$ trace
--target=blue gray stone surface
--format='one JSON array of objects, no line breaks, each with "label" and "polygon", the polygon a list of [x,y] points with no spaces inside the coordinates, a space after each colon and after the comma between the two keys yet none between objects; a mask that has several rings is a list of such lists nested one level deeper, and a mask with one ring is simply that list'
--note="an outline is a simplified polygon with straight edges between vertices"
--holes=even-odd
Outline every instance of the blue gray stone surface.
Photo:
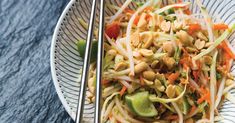
[{"label": "blue gray stone surface", "polygon": [[64,123],[73,122],[63,107],[56,93],[52,80],[50,69],[50,48],[53,32],[58,19],[69,0],[0,0],[0,123]]}]

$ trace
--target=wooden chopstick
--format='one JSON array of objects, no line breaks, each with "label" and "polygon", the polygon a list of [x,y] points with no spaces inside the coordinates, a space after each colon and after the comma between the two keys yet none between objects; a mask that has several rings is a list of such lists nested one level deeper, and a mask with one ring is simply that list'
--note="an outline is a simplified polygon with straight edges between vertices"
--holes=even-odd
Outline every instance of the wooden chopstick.
[{"label": "wooden chopstick", "polygon": [[92,5],[91,14],[90,18],[89,23],[88,33],[86,41],[86,47],[84,61],[82,73],[81,83],[80,92],[76,115],[75,122],[76,123],[81,123],[82,121],[83,115],[83,111],[84,103],[86,95],[86,90],[88,77],[89,71],[90,60],[91,52],[91,48],[93,36],[93,32],[94,24],[95,20],[96,6],[98,0],[93,0]]},{"label": "wooden chopstick", "polygon": [[101,93],[102,88],[101,84],[102,78],[102,74],[103,66],[102,68],[103,58],[103,51],[104,47],[103,45],[103,41],[104,33],[103,35],[104,29],[104,2],[105,4],[104,0],[100,0],[100,11],[99,18],[100,16],[99,21],[99,29],[98,44],[98,48],[97,61],[96,78],[97,76],[96,81],[96,94],[95,111],[95,123],[99,123],[101,122],[100,117],[101,107],[100,103],[102,96],[102,91]]}]

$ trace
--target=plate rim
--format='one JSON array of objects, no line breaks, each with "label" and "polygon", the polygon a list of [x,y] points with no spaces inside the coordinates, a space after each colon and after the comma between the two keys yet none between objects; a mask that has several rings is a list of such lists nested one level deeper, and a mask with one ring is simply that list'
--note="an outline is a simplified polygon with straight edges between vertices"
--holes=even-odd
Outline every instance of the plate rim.
[{"label": "plate rim", "polygon": [[55,28],[54,31],[51,43],[50,56],[50,62],[51,70],[52,80],[54,84],[56,91],[57,95],[58,95],[61,102],[66,111],[74,121],[75,119],[75,115],[71,109],[70,108],[60,88],[58,80],[56,74],[55,65],[54,60],[55,62],[55,51],[54,53],[55,49],[56,41],[58,36],[57,36],[59,32],[59,30],[63,21],[63,20],[66,16],[66,14],[67,14],[69,10],[76,1],[77,0],[70,0],[68,4],[66,6],[58,20]]}]

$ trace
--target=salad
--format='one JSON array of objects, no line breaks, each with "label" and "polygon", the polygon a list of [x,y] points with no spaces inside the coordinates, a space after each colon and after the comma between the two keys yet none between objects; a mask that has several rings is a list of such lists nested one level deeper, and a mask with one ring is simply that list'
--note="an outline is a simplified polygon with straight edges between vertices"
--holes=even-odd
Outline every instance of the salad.
[{"label": "salad", "polygon": [[[195,6],[200,7],[200,13],[192,13],[189,8],[192,3],[179,1],[176,2],[168,1],[169,5],[163,5],[160,0],[150,0],[145,2],[141,2],[133,0],[126,0],[122,6],[116,6],[107,4],[107,6],[117,10],[114,15],[106,18],[104,48],[104,58],[102,88],[102,105],[101,118],[103,123],[144,123],[148,122],[163,123],[177,122],[182,123],[195,123],[214,122],[223,118],[218,111],[222,103],[225,98],[235,103],[233,95],[228,91],[235,87],[234,78],[230,71],[235,56],[235,52],[227,39],[235,29],[235,25],[227,25],[221,21],[214,21],[210,16],[199,0]],[[97,45],[97,41],[94,41],[92,50],[90,71],[88,84],[89,92],[87,96],[90,102],[94,102],[96,76],[95,65]],[[84,41],[78,41],[78,48],[80,55],[84,56]],[[138,7],[134,9],[127,8],[130,3],[134,3]]]}]

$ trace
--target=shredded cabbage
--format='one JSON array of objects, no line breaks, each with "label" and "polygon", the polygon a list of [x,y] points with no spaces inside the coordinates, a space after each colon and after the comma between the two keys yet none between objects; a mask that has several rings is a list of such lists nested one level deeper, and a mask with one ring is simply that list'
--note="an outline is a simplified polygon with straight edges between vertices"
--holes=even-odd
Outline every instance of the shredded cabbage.
[{"label": "shredded cabbage", "polygon": [[103,104],[101,112],[101,119],[103,123],[103,119],[105,115],[105,110],[106,112],[105,108],[106,110],[106,106],[111,99],[115,96],[119,94],[119,92],[115,92],[117,93],[113,93],[111,96],[107,97]]},{"label": "shredded cabbage", "polygon": [[213,54],[213,59],[212,64],[210,70],[210,96],[211,100],[210,111],[210,122],[213,123],[214,121],[214,117],[215,101],[215,93],[217,89],[216,88],[216,60],[218,52],[219,51],[215,51],[214,56]]},{"label": "shredded cabbage", "polygon": [[172,104],[176,111],[179,117],[179,123],[183,123],[183,115],[177,104],[174,102],[172,102]]},{"label": "shredded cabbage", "polygon": [[202,119],[200,120],[199,120],[195,123],[209,123],[211,121],[207,119]]},{"label": "shredded cabbage", "polygon": [[221,98],[223,94],[224,87],[226,78],[224,77],[223,77],[221,82],[220,85],[219,89],[217,93],[217,97],[215,103],[215,110],[217,108],[221,100]]},{"label": "shredded cabbage", "polygon": [[130,41],[131,35],[131,30],[134,20],[138,14],[138,13],[142,11],[147,7],[149,6],[154,2],[151,0],[147,2],[142,6],[133,14],[128,23],[126,34],[127,38],[126,36],[126,44],[128,53],[128,57],[130,66],[130,71],[131,69],[130,74],[132,76],[134,76],[134,63],[132,50]]},{"label": "shredded cabbage", "polygon": [[116,12],[114,16],[112,16],[108,22],[109,23],[113,22],[125,9],[127,6],[128,8],[128,6],[131,2],[133,0],[126,0],[125,2],[120,9]]},{"label": "shredded cabbage", "polygon": [[220,37],[215,40],[214,44],[209,47],[209,48],[204,51],[203,51],[197,55],[192,58],[193,60],[197,60],[201,58],[203,56],[209,53],[215,49],[224,39],[226,39],[235,28],[235,24],[233,24],[231,28],[226,30]]},{"label": "shredded cabbage", "polygon": [[201,0],[197,0],[197,3],[201,11],[203,16],[204,16],[204,21],[206,22],[207,32],[208,30],[209,41],[212,42],[214,41],[214,37],[212,29],[212,21],[208,14],[206,10],[202,5],[200,1]]},{"label": "shredded cabbage", "polygon": [[186,86],[185,84],[184,90],[178,97],[169,99],[161,98],[155,96],[157,95],[150,95],[149,97],[150,101],[155,102],[165,103],[174,102],[178,100],[184,96],[186,90]]},{"label": "shredded cabbage", "polygon": [[128,113],[124,110],[123,109],[121,105],[122,105],[117,96],[115,98],[115,102],[117,107],[119,111],[125,119],[126,119],[133,123],[143,123],[143,122],[136,120],[128,115]]}]

